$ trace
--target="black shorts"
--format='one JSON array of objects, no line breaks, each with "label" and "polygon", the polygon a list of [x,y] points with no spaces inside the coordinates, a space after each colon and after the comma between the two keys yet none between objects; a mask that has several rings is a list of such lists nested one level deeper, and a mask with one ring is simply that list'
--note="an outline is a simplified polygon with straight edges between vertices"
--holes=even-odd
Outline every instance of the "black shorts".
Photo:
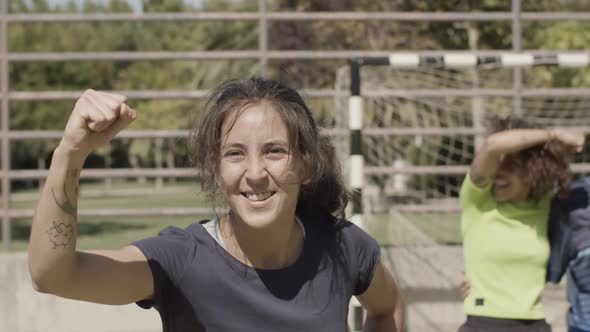
[{"label": "black shorts", "polygon": [[477,316],[468,316],[466,322],[459,328],[458,332],[551,332],[551,327],[544,319],[538,320],[503,319],[494,318]]}]

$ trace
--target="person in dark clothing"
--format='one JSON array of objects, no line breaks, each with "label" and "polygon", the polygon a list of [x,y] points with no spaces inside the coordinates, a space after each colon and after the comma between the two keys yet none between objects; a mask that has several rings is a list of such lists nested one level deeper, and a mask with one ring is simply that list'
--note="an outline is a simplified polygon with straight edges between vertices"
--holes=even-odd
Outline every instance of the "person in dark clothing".
[{"label": "person in dark clothing", "polygon": [[590,177],[584,177],[574,180],[570,187],[570,191],[567,196],[555,198],[552,203],[549,221],[549,229],[548,233],[551,250],[547,274],[547,282],[559,283],[565,273],[567,277],[567,296],[570,306],[567,315],[568,332],[590,332],[590,198]]},{"label": "person in dark clothing", "polygon": [[68,298],[107,304],[124,304],[136,302],[142,307],[158,309],[165,332],[188,331],[342,331],[346,329],[349,300],[355,295],[366,310],[365,331],[401,331],[403,327],[403,301],[392,275],[381,262],[377,242],[358,227],[342,218],[348,197],[333,146],[328,138],[321,135],[309,109],[296,91],[276,81],[253,78],[226,82],[213,91],[205,108],[203,118],[193,132],[191,148],[192,160],[202,179],[203,190],[210,194],[215,207],[221,198],[229,207],[212,218],[182,229],[170,227],[151,237],[114,251],[76,251],[77,188],[80,170],[89,153],[107,142],[136,118],[137,113],[129,107],[124,96],[90,90],[86,91],[77,102],[66,126],[63,138],[54,153],[48,178],[34,215],[29,250],[30,273],[36,290]]}]

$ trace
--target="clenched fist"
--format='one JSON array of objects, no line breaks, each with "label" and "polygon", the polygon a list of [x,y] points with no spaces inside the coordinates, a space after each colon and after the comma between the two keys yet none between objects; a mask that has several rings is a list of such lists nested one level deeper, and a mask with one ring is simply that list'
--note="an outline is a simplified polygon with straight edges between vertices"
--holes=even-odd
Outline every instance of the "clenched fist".
[{"label": "clenched fist", "polygon": [[119,132],[129,125],[137,116],[136,112],[126,105],[127,99],[125,96],[109,93],[97,91],[90,89],[84,92],[76,102],[74,108],[66,125],[63,138],[60,143],[60,148],[68,153],[79,155],[85,157],[95,149],[108,142]]},{"label": "clenched fist", "polygon": [[584,146],[585,140],[585,134],[580,131],[569,129],[554,129],[549,131],[549,137],[560,141],[565,144],[571,148],[573,152],[581,152]]}]

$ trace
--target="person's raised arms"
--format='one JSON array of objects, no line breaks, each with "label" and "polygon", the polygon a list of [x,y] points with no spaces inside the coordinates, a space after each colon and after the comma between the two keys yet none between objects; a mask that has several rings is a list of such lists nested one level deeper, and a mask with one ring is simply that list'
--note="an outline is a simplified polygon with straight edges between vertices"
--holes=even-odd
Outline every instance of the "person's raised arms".
[{"label": "person's raised arms", "polygon": [[539,144],[543,144],[551,140],[558,140],[572,149],[572,152],[580,152],[584,143],[585,137],[583,133],[575,131],[559,129],[534,129],[511,129],[498,132],[491,134],[477,151],[469,172],[471,181],[478,187],[483,188],[493,182],[494,178],[498,171],[503,157],[508,154],[517,152]]},{"label": "person's raised arms", "polygon": [[130,246],[114,251],[81,252],[76,250],[78,190],[80,172],[87,157],[93,150],[108,142],[119,132],[130,124],[136,117],[136,112],[127,106],[127,98],[120,95],[90,90],[86,90],[77,101],[66,125],[63,136],[53,155],[48,177],[40,197],[33,219],[29,247],[29,268],[34,288],[40,292],[49,293],[68,298],[110,304],[118,304],[129,303],[151,297],[153,290],[153,282],[150,269],[145,257],[137,248]]},{"label": "person's raised arms", "polygon": [[366,310],[367,314],[363,330],[365,332],[403,332],[404,320],[404,305],[403,298],[390,272],[379,262],[374,272],[372,280],[368,289],[363,293],[356,297]]}]

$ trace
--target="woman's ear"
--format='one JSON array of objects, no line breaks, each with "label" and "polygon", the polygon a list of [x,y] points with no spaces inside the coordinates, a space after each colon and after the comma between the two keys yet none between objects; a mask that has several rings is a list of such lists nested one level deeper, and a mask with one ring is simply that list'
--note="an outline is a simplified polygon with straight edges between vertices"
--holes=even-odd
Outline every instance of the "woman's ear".
[{"label": "woman's ear", "polygon": [[299,161],[297,166],[298,170],[299,178],[301,186],[302,185],[306,185],[310,183],[311,181],[311,176],[310,172],[306,169],[305,165],[306,164],[300,161]]},{"label": "woman's ear", "polygon": [[304,176],[302,175],[300,181],[302,185],[308,185],[311,181],[312,180],[308,177],[310,176]]}]

